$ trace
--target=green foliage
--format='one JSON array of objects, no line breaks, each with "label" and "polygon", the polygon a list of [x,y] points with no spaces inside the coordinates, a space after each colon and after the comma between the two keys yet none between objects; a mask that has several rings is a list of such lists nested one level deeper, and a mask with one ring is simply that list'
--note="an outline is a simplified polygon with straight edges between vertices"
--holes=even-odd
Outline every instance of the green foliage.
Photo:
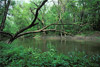
[{"label": "green foliage", "polygon": [[[33,18],[32,17],[32,13],[30,12],[30,8],[31,6],[29,4],[23,3],[23,5],[19,4],[12,7],[14,8],[11,10],[10,9],[10,14],[13,16],[8,18],[11,18],[9,20],[11,24],[8,24],[12,26],[12,28],[10,28],[10,32],[11,31],[15,32],[18,31],[18,30],[23,28],[27,26],[31,23]],[[16,29],[16,30],[13,29],[17,28]],[[26,7],[26,5],[27,5],[27,6]],[[14,30],[15,31],[13,31],[13,30]]]},{"label": "green foliage", "polygon": [[[41,20],[40,21],[37,19],[36,23],[40,23],[38,25],[33,27],[33,28],[26,30],[28,31],[32,31],[37,30],[43,27],[52,23],[67,24],[69,25],[66,25],[53,25],[46,29],[51,29],[62,30],[72,34],[76,34],[80,32],[89,31],[99,31],[100,29],[100,23],[99,25],[100,19],[99,20],[100,14],[100,0],[90,0],[92,1],[88,0],[59,0],[55,2],[54,1],[52,5],[49,5],[49,3],[45,4],[39,12],[39,16],[37,17]],[[15,1],[11,1],[11,4],[8,13],[4,31],[9,32],[14,34],[15,33],[19,30],[26,27],[27,26],[33,21],[34,17],[33,13],[31,12],[30,8],[32,8],[32,10],[34,13],[35,14],[37,8],[41,1],[42,0],[36,0],[32,1],[32,0],[28,3],[24,2],[19,2],[21,1],[17,2],[16,0]],[[0,23],[1,23],[4,11],[5,7],[4,9],[4,4],[0,4]],[[58,35],[62,32],[56,32],[58,33],[54,33],[57,35]],[[5,1],[3,0],[1,1],[0,2],[2,3]],[[52,32],[49,32],[49,34],[52,34]],[[33,4],[36,3],[37,5]],[[42,20],[42,24],[41,22]],[[70,25],[68,24],[72,24]]]},{"label": "green foliage", "polygon": [[55,51],[56,50],[51,47],[53,46],[49,46],[50,48],[50,50],[46,52],[42,53],[41,52],[40,50],[36,49],[34,49],[34,50],[30,48],[31,49],[26,49],[20,46],[19,48],[19,46],[15,46],[14,44],[11,45],[3,43],[0,43],[0,67],[34,67],[32,66],[37,67],[98,67],[100,66],[99,61],[100,63],[100,57],[99,55],[95,56],[92,56],[90,57],[83,52],[72,52],[68,54],[68,56],[61,54],[59,54]]}]

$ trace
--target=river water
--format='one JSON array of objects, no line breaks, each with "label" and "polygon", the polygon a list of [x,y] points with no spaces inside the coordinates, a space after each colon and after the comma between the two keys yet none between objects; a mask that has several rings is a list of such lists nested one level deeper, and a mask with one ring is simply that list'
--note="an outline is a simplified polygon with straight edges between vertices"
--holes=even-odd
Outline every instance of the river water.
[{"label": "river water", "polygon": [[71,38],[67,37],[66,38],[56,37],[43,37],[39,38],[21,38],[16,40],[17,44],[20,45],[24,46],[26,48],[31,48],[35,49],[36,48],[41,49],[42,52],[44,52],[48,50],[50,49],[48,48],[55,48],[58,52],[59,53],[68,54],[69,52],[78,51],[84,51],[85,53],[90,55],[95,54],[100,54],[100,39],[91,38],[93,39],[89,38],[84,38],[86,39],[82,38],[84,39],[80,38],[76,38],[75,40],[75,37]]}]

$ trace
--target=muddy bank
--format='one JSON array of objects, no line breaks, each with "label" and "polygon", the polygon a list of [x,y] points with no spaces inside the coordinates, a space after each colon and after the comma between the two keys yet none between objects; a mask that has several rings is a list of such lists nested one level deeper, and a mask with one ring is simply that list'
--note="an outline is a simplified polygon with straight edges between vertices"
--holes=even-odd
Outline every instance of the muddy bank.
[{"label": "muddy bank", "polygon": [[75,35],[69,36],[71,35],[64,36],[60,37],[62,36],[54,35],[49,35],[37,37],[32,37],[34,38],[41,39],[45,39],[58,40],[56,39],[60,40],[58,39],[67,40],[80,40],[93,41],[100,41],[100,32],[98,31],[94,31],[96,32],[88,32],[82,33]]},{"label": "muddy bank", "polygon": [[58,36],[42,36],[37,38],[41,39],[45,39],[56,40],[62,39],[63,40],[79,40],[92,41],[100,41],[100,36],[96,37],[98,36],[82,36],[77,35],[73,36],[65,36],[67,37],[63,36],[62,37]]}]

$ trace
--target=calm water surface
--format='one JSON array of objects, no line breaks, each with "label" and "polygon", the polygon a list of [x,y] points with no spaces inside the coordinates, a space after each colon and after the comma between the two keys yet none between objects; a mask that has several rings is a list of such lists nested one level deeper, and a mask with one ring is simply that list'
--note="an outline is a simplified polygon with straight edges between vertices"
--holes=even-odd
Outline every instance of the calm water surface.
[{"label": "calm water surface", "polygon": [[25,47],[26,48],[34,48],[32,49],[38,48],[42,50],[42,52],[44,52],[50,49],[48,48],[51,47],[55,47],[56,49],[59,53],[68,54],[68,52],[79,51],[83,51],[90,55],[95,54],[100,54],[100,40],[94,40],[94,39],[87,41],[89,40],[84,40],[78,39],[74,40],[70,39],[66,38],[68,39],[63,39],[59,37],[58,38],[52,37],[53,38],[47,37],[44,37],[40,38],[23,38],[16,40],[17,44],[19,45],[19,44]]}]

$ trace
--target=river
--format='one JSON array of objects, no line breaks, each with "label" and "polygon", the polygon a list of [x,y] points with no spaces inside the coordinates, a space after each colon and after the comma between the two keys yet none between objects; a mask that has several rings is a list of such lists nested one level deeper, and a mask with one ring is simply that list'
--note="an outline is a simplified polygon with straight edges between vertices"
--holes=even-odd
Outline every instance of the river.
[{"label": "river", "polygon": [[100,39],[95,39],[94,37],[92,38],[86,38],[84,39],[83,37],[83,39],[80,37],[81,38],[77,37],[79,38],[72,37],[74,38],[68,37],[64,38],[52,36],[53,37],[47,37],[33,38],[20,38],[15,41],[17,44],[17,45],[21,45],[25,47],[26,48],[31,48],[35,49],[36,48],[41,49],[42,52],[44,52],[48,50],[50,49],[48,48],[55,48],[58,52],[59,53],[68,54],[69,52],[78,51],[84,51],[85,53],[90,55],[95,54],[100,54]]}]

